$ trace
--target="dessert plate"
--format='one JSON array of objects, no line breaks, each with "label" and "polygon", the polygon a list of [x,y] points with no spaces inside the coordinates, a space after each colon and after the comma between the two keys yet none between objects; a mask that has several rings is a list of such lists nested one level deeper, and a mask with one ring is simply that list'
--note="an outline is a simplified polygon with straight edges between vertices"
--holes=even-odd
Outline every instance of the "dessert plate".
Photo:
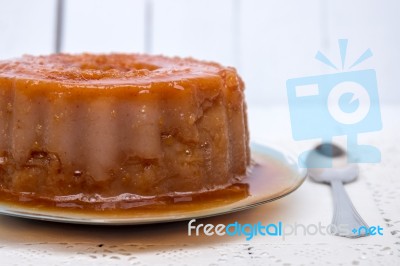
[{"label": "dessert plate", "polygon": [[304,181],[307,173],[306,169],[298,167],[296,158],[271,147],[257,144],[251,144],[253,165],[247,176],[239,182],[227,188],[211,192],[199,193],[195,195],[182,193],[160,199],[148,198],[124,202],[123,209],[112,209],[112,202],[106,203],[101,209],[84,210],[72,207],[68,203],[51,207],[39,204],[35,205],[12,204],[8,202],[0,202],[0,214],[38,220],[68,223],[110,225],[126,225],[145,224],[169,222],[214,216],[244,210],[279,199],[296,190]]}]

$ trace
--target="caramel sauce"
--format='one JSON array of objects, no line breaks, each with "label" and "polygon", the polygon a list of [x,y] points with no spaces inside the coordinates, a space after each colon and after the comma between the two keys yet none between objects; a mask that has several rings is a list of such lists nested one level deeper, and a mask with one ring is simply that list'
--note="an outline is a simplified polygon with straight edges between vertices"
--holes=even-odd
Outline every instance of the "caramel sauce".
[{"label": "caramel sauce", "polygon": [[195,209],[198,210],[221,206],[235,202],[245,198],[249,196],[249,184],[237,183],[222,189],[197,193],[184,193],[172,195],[160,196],[140,196],[132,194],[124,194],[117,197],[113,197],[103,198],[99,196],[86,197],[84,194],[50,198],[38,197],[31,193],[15,193],[5,190],[0,190],[0,196],[1,202],[9,205],[20,206],[29,209],[52,211],[57,211],[61,209],[65,212],[71,211],[76,214],[85,213],[108,215],[117,214],[133,214],[136,216],[142,214],[191,210]]}]

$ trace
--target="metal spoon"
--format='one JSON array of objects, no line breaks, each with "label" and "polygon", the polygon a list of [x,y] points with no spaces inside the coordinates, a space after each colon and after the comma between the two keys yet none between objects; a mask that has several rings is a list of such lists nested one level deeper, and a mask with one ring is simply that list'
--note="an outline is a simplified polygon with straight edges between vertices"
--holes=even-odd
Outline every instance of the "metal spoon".
[{"label": "metal spoon", "polygon": [[321,144],[309,153],[307,157],[306,165],[324,165],[331,160],[332,168],[308,168],[308,176],[314,181],[320,183],[326,183],[331,185],[334,203],[334,212],[330,229],[330,233],[339,236],[351,238],[366,236],[368,235],[368,226],[358,213],[352,203],[342,184],[350,183],[357,179],[359,172],[358,164],[347,164],[347,154],[338,146],[330,144]]}]

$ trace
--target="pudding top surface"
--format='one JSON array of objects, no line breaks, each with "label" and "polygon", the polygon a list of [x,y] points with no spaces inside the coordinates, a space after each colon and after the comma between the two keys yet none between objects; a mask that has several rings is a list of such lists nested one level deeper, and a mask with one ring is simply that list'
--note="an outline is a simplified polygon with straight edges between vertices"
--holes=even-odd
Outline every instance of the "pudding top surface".
[{"label": "pudding top surface", "polygon": [[95,86],[120,85],[145,85],[157,82],[164,82],[179,81],[185,79],[211,77],[221,76],[221,71],[226,70],[235,71],[231,68],[226,68],[216,63],[201,61],[190,58],[169,57],[140,54],[53,54],[44,56],[34,56],[26,55],[20,58],[11,60],[0,61],[0,78],[15,78],[33,81],[37,81],[54,82],[64,84],[75,84]]}]

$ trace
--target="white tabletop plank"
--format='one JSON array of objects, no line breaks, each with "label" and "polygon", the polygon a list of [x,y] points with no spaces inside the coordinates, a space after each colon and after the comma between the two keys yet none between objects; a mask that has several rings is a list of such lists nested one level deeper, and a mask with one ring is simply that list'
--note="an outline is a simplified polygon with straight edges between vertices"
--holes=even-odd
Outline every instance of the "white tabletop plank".
[{"label": "white tabletop plank", "polygon": [[78,0],[67,0],[65,7],[65,33],[63,37],[64,41],[62,51],[74,53],[85,52],[95,52],[99,53],[112,52],[144,52],[144,1],[115,0],[117,1],[97,0],[80,1]]},{"label": "white tabletop plank", "polygon": [[53,52],[54,42],[56,1],[51,0],[33,1],[16,0],[14,1],[0,1],[0,59],[6,59],[20,56],[24,54],[47,54]]}]

